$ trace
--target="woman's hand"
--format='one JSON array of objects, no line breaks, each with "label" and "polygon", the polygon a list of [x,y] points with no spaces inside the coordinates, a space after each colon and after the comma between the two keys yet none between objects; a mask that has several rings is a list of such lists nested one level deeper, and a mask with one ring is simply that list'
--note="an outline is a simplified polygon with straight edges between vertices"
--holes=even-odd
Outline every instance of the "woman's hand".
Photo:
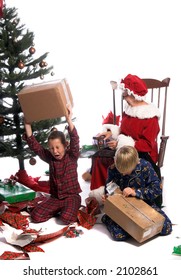
[{"label": "woman's hand", "polygon": [[112,136],[112,132],[110,131],[104,131],[106,132],[99,133],[97,136],[99,137],[104,136],[104,140],[106,140]]},{"label": "woman's hand", "polygon": [[115,148],[116,150],[117,144],[117,140],[112,140],[112,133],[111,131],[108,131],[100,133],[96,136],[99,137],[104,136],[103,140],[106,140],[107,144],[107,145],[109,148],[114,150]]},{"label": "woman's hand", "polygon": [[107,141],[107,146],[111,149],[115,150],[117,146],[117,141],[115,140],[109,140],[111,141]]}]

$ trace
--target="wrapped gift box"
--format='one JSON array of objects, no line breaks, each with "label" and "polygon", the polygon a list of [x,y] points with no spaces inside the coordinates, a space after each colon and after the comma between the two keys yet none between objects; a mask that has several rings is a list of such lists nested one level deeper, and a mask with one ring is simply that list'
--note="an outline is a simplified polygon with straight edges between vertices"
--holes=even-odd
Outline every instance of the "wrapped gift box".
[{"label": "wrapped gift box", "polygon": [[11,204],[11,203],[15,203],[34,199],[35,197],[36,192],[29,188],[21,184],[16,182],[14,185],[12,185],[0,183],[0,201],[6,201]]},{"label": "wrapped gift box", "polygon": [[118,224],[136,240],[141,243],[147,240],[161,232],[165,218],[158,212],[142,200],[134,197],[125,197],[119,193],[115,193],[107,198],[104,204],[104,212],[114,221]]},{"label": "wrapped gift box", "polygon": [[26,86],[19,92],[18,97],[21,107],[27,122],[39,121],[42,120],[58,118],[63,116],[67,116],[68,111],[67,110],[67,104],[71,104],[73,108],[73,99],[68,82],[64,79],[58,80],[49,82],[45,82],[28,86]]}]

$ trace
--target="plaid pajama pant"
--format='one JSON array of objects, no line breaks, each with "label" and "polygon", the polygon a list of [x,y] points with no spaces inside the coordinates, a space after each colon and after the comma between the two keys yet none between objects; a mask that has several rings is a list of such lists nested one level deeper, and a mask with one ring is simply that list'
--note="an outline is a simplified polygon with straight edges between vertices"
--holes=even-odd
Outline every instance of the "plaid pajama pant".
[{"label": "plaid pajama pant", "polygon": [[81,197],[79,194],[75,194],[70,196],[63,199],[59,199],[52,197],[45,198],[40,204],[37,204],[31,213],[32,222],[38,223],[40,222],[44,222],[48,220],[52,217],[56,215],[58,212],[60,215],[60,219],[66,224],[68,224],[73,223],[77,221],[77,213],[80,207],[81,203]]}]

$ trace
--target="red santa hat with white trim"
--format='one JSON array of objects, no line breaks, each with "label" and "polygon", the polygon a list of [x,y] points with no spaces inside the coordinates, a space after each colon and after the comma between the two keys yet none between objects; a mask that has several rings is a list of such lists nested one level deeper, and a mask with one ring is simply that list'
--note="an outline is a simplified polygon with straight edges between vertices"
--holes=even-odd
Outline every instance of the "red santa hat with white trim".
[{"label": "red santa hat with white trim", "polygon": [[136,75],[128,74],[125,78],[121,80],[120,87],[121,90],[123,91],[127,90],[127,93],[134,96],[136,100],[145,100],[145,96],[148,91],[147,87],[143,80],[137,76]]}]

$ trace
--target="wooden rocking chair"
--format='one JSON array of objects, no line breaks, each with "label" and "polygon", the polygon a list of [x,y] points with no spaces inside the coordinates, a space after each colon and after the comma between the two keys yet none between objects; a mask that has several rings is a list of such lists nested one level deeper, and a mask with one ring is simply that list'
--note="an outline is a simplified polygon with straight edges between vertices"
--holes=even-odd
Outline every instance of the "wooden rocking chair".
[{"label": "wooden rocking chair", "polygon": [[[160,128],[160,132],[157,138],[159,153],[158,157],[158,161],[156,164],[156,166],[159,170],[157,174],[161,177],[161,183],[160,187],[163,188],[164,178],[163,176],[159,174],[164,163],[165,152],[166,152],[167,141],[169,137],[165,133],[166,120],[167,98],[167,93],[170,81],[170,78],[166,78],[162,81],[154,79],[149,78],[145,78],[142,80],[146,83],[148,90],[147,97],[146,101],[154,103],[159,109],[161,116],[160,121],[159,119]],[[117,88],[117,82],[111,80],[111,84],[113,92],[113,124],[116,124],[116,116],[118,115],[122,116],[123,110],[124,101],[120,90],[117,90],[116,95],[115,92]],[[157,205],[161,206],[162,202],[162,196],[158,198]],[[94,157],[97,153],[93,152],[91,156],[89,157]],[[102,157],[106,156],[104,150],[101,156]],[[112,157],[112,156],[108,154],[107,157],[113,158]],[[120,110],[120,99],[121,101],[121,113]],[[96,141],[102,141],[102,139],[100,139]],[[100,153],[97,155],[100,156]]]},{"label": "wooden rocking chair", "polygon": [[[159,109],[161,114],[160,125],[160,133],[157,140],[158,142],[160,137],[160,143],[158,143],[159,151],[159,155],[157,164],[160,169],[163,166],[166,148],[168,138],[170,137],[165,134],[166,119],[167,99],[167,94],[170,81],[170,78],[166,78],[162,81],[154,79],[148,78],[143,78],[142,80],[146,83],[148,90],[147,97],[147,101],[149,101],[155,104]],[[113,92],[113,106],[114,122],[115,125],[116,121],[116,104],[120,104],[120,102],[116,102],[116,99],[117,95],[115,95],[115,90],[117,87],[117,83],[114,81],[110,81],[111,84]],[[123,112],[123,101],[124,103],[122,96],[121,97],[121,116]]]}]

